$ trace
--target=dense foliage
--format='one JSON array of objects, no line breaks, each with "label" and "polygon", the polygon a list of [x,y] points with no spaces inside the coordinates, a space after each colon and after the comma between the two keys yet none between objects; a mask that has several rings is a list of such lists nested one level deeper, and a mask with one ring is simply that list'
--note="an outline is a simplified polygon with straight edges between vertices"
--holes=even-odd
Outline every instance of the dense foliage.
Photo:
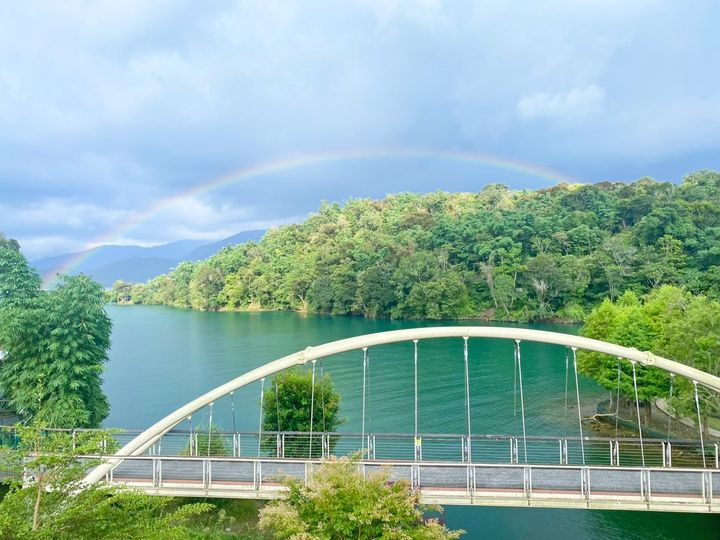
[{"label": "dense foliage", "polygon": [[6,476],[9,472],[14,483],[0,503],[0,537],[9,540],[29,540],[58,539],[87,540],[139,538],[146,539],[214,539],[237,538],[238,533],[247,538],[261,538],[260,534],[245,524],[238,524],[231,514],[239,515],[245,522],[252,521],[257,505],[244,505],[245,513],[251,512],[253,516],[242,516],[233,503],[219,503],[220,509],[204,501],[188,501],[148,495],[98,484],[80,489],[80,482],[88,468],[98,462],[92,461],[79,462],[77,457],[98,454],[101,448],[113,449],[103,443],[113,439],[107,431],[77,432],[74,437],[67,432],[49,432],[33,427],[15,426],[17,447],[0,447],[0,468]]},{"label": "dense foliage", "polygon": [[84,275],[62,277],[56,287],[49,291],[40,290],[41,280],[15,245],[0,241],[0,347],[5,353],[0,369],[0,394],[21,415],[47,427],[98,427],[109,411],[109,405],[101,387],[101,374],[110,344],[111,322],[104,309],[105,298],[103,288]]},{"label": "dense foliage", "polygon": [[143,285],[116,283],[111,295],[116,301],[162,304],[206,310],[229,309],[290,309],[325,313],[431,319],[473,317],[500,319],[562,318],[582,319],[590,306],[607,297],[615,299],[628,288],[641,294],[662,284],[678,284],[715,298],[720,297],[720,173],[702,171],[687,176],[679,186],[645,178],[630,184],[561,185],[537,191],[514,191],[493,183],[477,193],[396,194],[381,200],[355,199],[344,205],[325,204],[303,223],[271,229],[260,242],[228,247],[206,261],[180,264],[171,274],[160,276]]},{"label": "dense foliage", "polygon": [[[312,457],[322,456],[322,442],[319,434],[333,432],[343,422],[339,415],[340,398],[328,374],[316,375],[314,399],[312,391],[312,372],[304,370],[285,370],[274,375],[270,385],[264,390],[263,405],[263,431],[268,432],[278,431],[307,433],[314,432],[312,444]],[[305,457],[310,455],[309,436],[301,435],[294,436],[288,435],[285,439],[285,457]],[[263,442],[263,447],[274,454],[277,440],[273,437]],[[313,411],[311,426],[311,410]],[[335,442],[331,441],[331,449]]]},{"label": "dense foliage", "polygon": [[[631,292],[626,292],[615,302],[606,300],[593,310],[581,331],[584,336],[650,351],[720,377],[720,303],[701,295],[694,295],[675,286],[663,286],[640,298]],[[618,382],[618,359],[597,353],[579,352],[579,369],[595,379],[608,389],[616,390]],[[644,401],[669,397],[670,376],[665,372],[655,368],[647,368],[637,364],[637,373],[639,398]],[[673,406],[682,412],[693,412],[694,408],[692,383],[677,376],[674,382]],[[700,387],[703,416],[720,416],[720,399],[715,392],[706,392]],[[620,388],[621,394],[634,397],[631,363],[621,361]],[[692,419],[694,414],[686,414]]]},{"label": "dense foliage", "polygon": [[346,539],[369,540],[449,540],[458,538],[463,531],[451,532],[436,521],[423,522],[423,509],[419,504],[419,495],[411,490],[405,481],[389,482],[389,471],[364,477],[353,463],[347,460],[327,462],[313,472],[313,479],[306,485],[293,481],[289,482],[290,492],[287,499],[268,504],[260,513],[260,527],[277,540],[334,540]]}]

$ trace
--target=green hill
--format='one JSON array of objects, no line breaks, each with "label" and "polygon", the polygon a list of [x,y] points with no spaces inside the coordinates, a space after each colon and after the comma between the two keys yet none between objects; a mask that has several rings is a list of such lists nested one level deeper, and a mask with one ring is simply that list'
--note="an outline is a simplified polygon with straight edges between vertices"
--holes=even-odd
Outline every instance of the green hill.
[{"label": "green hill", "polygon": [[645,178],[632,183],[600,183],[592,185],[562,185],[535,191],[514,191],[495,183],[476,193],[394,194],[381,200],[355,199],[343,204],[325,204],[302,223],[271,229],[260,241],[228,247],[205,261],[181,264],[175,271],[138,286],[119,285],[112,294],[119,300],[205,309],[264,309],[431,319],[471,317],[504,320],[550,319],[579,320],[603,297],[615,298],[625,289],[643,293],[662,284],[678,284],[693,292],[720,296],[720,174],[708,170],[690,174],[678,185]]}]

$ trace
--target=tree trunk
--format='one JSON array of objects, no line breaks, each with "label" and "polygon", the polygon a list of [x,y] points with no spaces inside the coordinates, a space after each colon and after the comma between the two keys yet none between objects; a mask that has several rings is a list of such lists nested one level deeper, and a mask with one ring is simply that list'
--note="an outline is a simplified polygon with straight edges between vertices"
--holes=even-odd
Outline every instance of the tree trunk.
[{"label": "tree trunk", "polygon": [[40,523],[40,514],[41,500],[43,489],[42,483],[43,477],[42,472],[37,479],[37,493],[35,501],[33,513],[33,517],[32,530],[34,531],[38,530]]}]

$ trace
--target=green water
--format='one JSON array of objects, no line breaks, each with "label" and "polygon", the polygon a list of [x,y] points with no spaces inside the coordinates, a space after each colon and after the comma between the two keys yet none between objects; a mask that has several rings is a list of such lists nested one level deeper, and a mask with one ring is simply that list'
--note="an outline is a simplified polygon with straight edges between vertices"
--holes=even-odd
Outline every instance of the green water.
[{"label": "green water", "polygon": [[[111,358],[105,374],[105,389],[113,409],[105,425],[126,428],[144,428],[202,393],[264,363],[312,345],[361,334],[429,325],[425,322],[374,320],[360,318],[305,316],[288,313],[205,313],[146,306],[110,306],[108,310],[114,322]],[[465,538],[609,539],[670,538],[716,539],[720,537],[720,518],[713,516],[678,514],[491,508],[445,507],[448,527],[466,529]],[[419,342],[419,421],[421,433],[462,433],[465,429],[462,339]],[[470,367],[473,433],[520,434],[522,429],[513,413],[513,359],[511,342],[495,340],[470,340]],[[367,430],[378,432],[413,432],[413,345],[409,343],[371,349]],[[565,357],[562,348],[523,343],[523,376],[528,434],[578,434],[574,413],[564,415]],[[324,369],[330,373],[342,398],[343,431],[359,431],[362,390],[362,353],[358,351],[324,360]],[[259,382],[235,393],[235,429],[255,431],[259,421]],[[583,408],[590,408],[607,394],[589,380],[580,379]],[[229,397],[214,405],[214,420],[227,429],[233,428]],[[571,327],[533,324],[539,329],[573,332]],[[195,415],[195,422],[201,422],[207,410]]]}]

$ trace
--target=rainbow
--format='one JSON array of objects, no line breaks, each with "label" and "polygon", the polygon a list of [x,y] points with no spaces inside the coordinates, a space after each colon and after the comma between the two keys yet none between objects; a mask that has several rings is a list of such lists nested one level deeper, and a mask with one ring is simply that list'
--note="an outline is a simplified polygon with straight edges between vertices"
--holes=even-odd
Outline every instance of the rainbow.
[{"label": "rainbow", "polygon": [[[238,183],[296,169],[317,165],[347,161],[368,160],[390,158],[430,159],[447,160],[480,164],[554,182],[574,183],[578,180],[542,166],[485,154],[441,150],[404,148],[386,149],[360,149],[336,152],[307,154],[287,157],[250,166],[198,184],[190,188],[163,199],[143,210],[132,214],[112,229],[89,243],[90,248],[99,245],[112,243],[118,240],[128,231],[185,199],[216,190]],[[58,273],[70,273],[93,254],[86,251],[75,255],[58,268],[52,270],[53,276],[45,283],[52,285]]]}]

